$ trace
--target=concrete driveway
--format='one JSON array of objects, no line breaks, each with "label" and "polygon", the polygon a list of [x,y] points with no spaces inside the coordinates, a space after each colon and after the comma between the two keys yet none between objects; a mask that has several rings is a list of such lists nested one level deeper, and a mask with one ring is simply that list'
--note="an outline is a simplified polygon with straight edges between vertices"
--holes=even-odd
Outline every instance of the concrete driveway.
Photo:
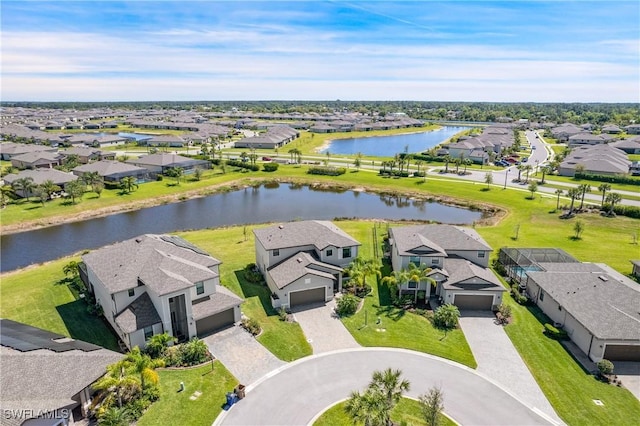
[{"label": "concrete driveway", "polygon": [[206,337],[203,339],[208,346],[210,351],[214,357],[221,361],[228,370],[238,379],[240,383],[247,385],[253,383],[270,372],[279,368],[286,364],[286,363],[276,357],[246,331],[239,326],[234,326]]},{"label": "concrete driveway", "polygon": [[407,395],[414,398],[426,392],[433,386],[440,386],[444,393],[444,411],[461,425],[547,425],[556,423],[528,406],[514,394],[508,392],[490,380],[471,369],[456,363],[425,354],[401,349],[385,348],[360,348],[307,357],[289,364],[247,388],[246,398],[233,405],[229,411],[223,411],[213,425],[308,425],[319,414],[332,404],[348,397],[353,390],[362,390],[369,382],[373,371],[389,368],[400,369],[412,385]]},{"label": "concrete driveway", "polygon": [[343,349],[356,348],[360,346],[344,326],[338,317],[334,313],[335,299],[325,304],[305,306],[293,311],[294,318],[299,324],[313,349],[313,353],[316,354]]},{"label": "concrete driveway", "polygon": [[561,421],[543,393],[505,332],[503,326],[495,324],[495,316],[492,312],[480,311],[461,311],[460,325],[478,365],[477,371],[485,375],[524,401],[530,406],[537,408],[561,424]]}]

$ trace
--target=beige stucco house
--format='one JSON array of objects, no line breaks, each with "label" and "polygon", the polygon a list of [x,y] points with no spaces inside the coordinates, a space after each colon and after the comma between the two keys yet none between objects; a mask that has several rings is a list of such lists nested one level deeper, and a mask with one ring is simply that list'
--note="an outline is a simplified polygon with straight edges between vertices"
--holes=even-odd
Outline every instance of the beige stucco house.
[{"label": "beige stucco house", "polygon": [[357,257],[360,243],[329,221],[311,221],[291,222],[254,230],[255,238],[256,266],[264,276],[267,284],[272,293],[272,302],[274,307],[290,308],[311,303],[330,301],[342,288],[342,270]]},{"label": "beige stucco house", "polygon": [[243,300],[221,285],[219,278],[219,266],[221,262],[199,248],[176,236],[148,234],[96,250],[82,256],[84,267],[81,272],[81,277],[103,310],[106,319],[129,349],[135,346],[144,347],[151,336],[166,332],[182,341],[208,334],[240,321],[240,305]]}]

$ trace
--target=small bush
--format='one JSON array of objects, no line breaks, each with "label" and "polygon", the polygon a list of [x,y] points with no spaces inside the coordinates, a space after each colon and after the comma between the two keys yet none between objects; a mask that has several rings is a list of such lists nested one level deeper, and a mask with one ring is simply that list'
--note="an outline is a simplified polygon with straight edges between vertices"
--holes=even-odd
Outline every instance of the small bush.
[{"label": "small bush", "polygon": [[277,169],[278,171],[279,164],[277,163],[264,163],[263,166],[263,170],[266,172],[275,172]]},{"label": "small bush", "polygon": [[235,160],[228,160],[227,159],[226,164],[233,167],[243,168],[242,169],[254,171],[259,171],[260,167],[257,165]]},{"label": "small bush", "polygon": [[258,283],[262,282],[263,278],[262,274],[259,271],[254,263],[251,263],[246,266],[243,272],[244,276],[244,278],[248,281],[252,283]]},{"label": "small bush", "polygon": [[511,307],[503,303],[499,306],[498,311],[502,316],[504,318],[508,319],[511,317],[512,313]]},{"label": "small bush", "polygon": [[281,307],[278,311],[278,315],[280,320],[282,321],[286,321],[288,318],[288,314],[284,308],[285,307]]},{"label": "small bush", "polygon": [[353,295],[349,294],[346,294],[341,297],[337,299],[336,306],[336,313],[341,316],[349,316],[355,314],[356,311],[359,304],[359,299]]},{"label": "small bush", "polygon": [[323,175],[334,176],[338,176],[346,173],[346,168],[334,167],[310,167],[307,171],[308,174]]},{"label": "small bush", "polygon": [[210,354],[207,345],[201,340],[197,338],[193,338],[193,339],[178,346],[181,357],[181,365],[188,366],[200,364],[205,362],[210,359]]},{"label": "small bush", "polygon": [[158,174],[157,176],[156,174],[156,181],[163,181],[163,175]]},{"label": "small bush", "polygon": [[566,331],[557,328],[551,324],[549,323],[545,323],[544,328],[545,328],[544,333],[546,335],[556,340],[564,340],[568,339],[568,335],[567,335]]},{"label": "small bush", "polygon": [[614,370],[614,366],[612,362],[606,359],[603,359],[597,363],[597,366],[599,371],[601,375],[608,375],[612,374]]},{"label": "small bush", "polygon": [[260,334],[261,330],[261,328],[257,320],[250,318],[244,318],[241,323],[242,327],[254,336]]},{"label": "small bush", "polygon": [[460,313],[458,309],[455,305],[450,304],[446,304],[441,306],[435,310],[433,319],[436,326],[444,329],[455,328],[457,324]]}]

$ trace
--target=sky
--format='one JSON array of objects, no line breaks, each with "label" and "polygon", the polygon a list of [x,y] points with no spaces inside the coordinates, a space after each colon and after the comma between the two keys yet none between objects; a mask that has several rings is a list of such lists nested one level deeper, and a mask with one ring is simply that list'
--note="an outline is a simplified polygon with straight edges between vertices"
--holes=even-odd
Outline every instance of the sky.
[{"label": "sky", "polygon": [[1,27],[1,66],[0,97],[1,101],[142,101],[291,100],[383,100],[518,102],[640,102],[640,1],[404,1],[204,1],[4,1],[0,3]]}]

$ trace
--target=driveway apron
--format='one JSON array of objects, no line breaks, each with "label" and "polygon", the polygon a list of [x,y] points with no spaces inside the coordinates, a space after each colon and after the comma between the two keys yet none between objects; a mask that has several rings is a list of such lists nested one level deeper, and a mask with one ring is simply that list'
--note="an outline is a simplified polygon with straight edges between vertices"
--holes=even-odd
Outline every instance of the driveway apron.
[{"label": "driveway apron", "polygon": [[298,322],[313,350],[313,354],[317,354],[336,350],[356,348],[360,347],[353,337],[348,331],[334,312],[335,301],[334,300],[321,305],[310,305],[302,307],[293,311],[294,318]]},{"label": "driveway apron", "polygon": [[277,358],[245,330],[238,326],[234,326],[206,337],[203,339],[208,346],[210,351],[215,358],[221,361],[228,370],[242,383],[246,385],[253,383],[268,373],[285,365],[285,362]]},{"label": "driveway apron", "polygon": [[531,406],[536,408],[557,421],[561,421],[536,382],[531,373],[518,353],[501,325],[496,324],[494,313],[482,311],[461,311],[460,325],[478,365],[477,371],[485,375],[510,391]]}]

